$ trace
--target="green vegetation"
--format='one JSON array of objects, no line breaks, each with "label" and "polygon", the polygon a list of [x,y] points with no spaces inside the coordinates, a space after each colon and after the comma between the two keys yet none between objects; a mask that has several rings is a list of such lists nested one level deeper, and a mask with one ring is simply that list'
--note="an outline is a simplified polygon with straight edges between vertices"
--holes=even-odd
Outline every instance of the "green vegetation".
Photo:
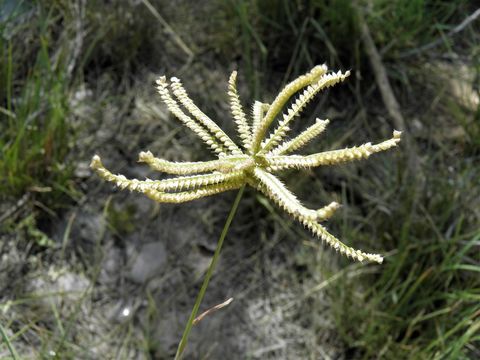
[{"label": "green vegetation", "polygon": [[[0,6],[0,250],[0,358],[78,358],[171,358],[175,352],[165,339],[180,340],[176,322],[183,326],[194,301],[198,280],[185,277],[184,263],[195,263],[190,247],[197,241],[188,228],[203,229],[206,238],[218,238],[231,198],[196,204],[201,211],[182,223],[178,219],[179,208],[149,207],[146,203],[112,191],[81,170],[97,149],[104,149],[116,173],[131,168],[135,176],[149,176],[134,168],[138,150],[149,149],[160,157],[178,161],[208,158],[167,115],[153,91],[152,80],[162,74],[193,79],[185,85],[197,104],[229,131],[234,129],[225,107],[226,74],[237,68],[245,107],[254,99],[269,101],[285,83],[318,64],[327,63],[330,68],[353,71],[349,82],[328,91],[308,109],[296,132],[318,116],[332,121],[321,142],[309,144],[306,154],[386,138],[394,126],[379,91],[370,58],[363,45],[357,11],[361,11],[378,51],[404,118],[411,145],[360,164],[321,168],[297,179],[294,172],[284,174],[290,188],[309,206],[336,200],[344,205],[331,221],[330,229],[351,246],[385,254],[384,264],[359,266],[335,254],[296,226],[260,196],[260,205],[247,190],[219,261],[219,273],[214,274],[205,301],[212,306],[231,294],[235,302],[193,327],[186,352],[214,358],[221,351],[244,351],[249,358],[312,358],[339,357],[361,359],[472,359],[480,357],[480,183],[480,114],[478,84],[480,69],[480,16],[459,29],[455,28],[476,11],[474,2],[465,0],[361,1],[355,9],[350,1],[253,1],[171,2],[160,0],[121,3],[114,7],[107,1],[38,1],[4,0]],[[176,247],[168,247],[168,268],[141,290],[131,284],[127,272],[143,242],[171,241]],[[197,245],[199,256],[211,256],[207,244]],[[247,337],[264,328],[269,337]],[[239,346],[238,333],[250,340]],[[176,149],[192,149],[183,158]],[[84,285],[70,288],[63,283]],[[267,315],[254,317],[261,309]]]},{"label": "green vegetation", "polygon": [[53,15],[44,13],[45,9],[39,9],[38,16],[33,16],[27,30],[22,29],[25,25],[18,19],[29,10],[20,6],[6,15],[1,28],[0,40],[2,47],[2,54],[0,62],[2,87],[0,93],[2,99],[0,147],[2,151],[0,162],[0,171],[3,176],[0,185],[0,193],[18,196],[28,191],[47,192],[54,190],[54,193],[63,191],[69,186],[65,183],[71,177],[71,167],[63,162],[69,151],[69,132],[66,118],[69,110],[68,95],[68,79],[62,59],[54,59],[54,52],[58,51],[58,44],[51,33],[54,26]]}]

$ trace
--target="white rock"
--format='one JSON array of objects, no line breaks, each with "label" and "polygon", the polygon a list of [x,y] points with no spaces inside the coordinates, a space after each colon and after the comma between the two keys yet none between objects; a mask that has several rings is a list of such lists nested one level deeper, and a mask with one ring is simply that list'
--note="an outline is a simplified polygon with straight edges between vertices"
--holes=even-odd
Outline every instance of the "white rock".
[{"label": "white rock", "polygon": [[151,242],[153,243],[148,243],[142,246],[140,251],[134,260],[131,269],[128,274],[128,277],[132,280],[138,283],[144,283],[154,276],[160,274],[163,268],[165,267],[167,260],[165,245],[161,242]]}]

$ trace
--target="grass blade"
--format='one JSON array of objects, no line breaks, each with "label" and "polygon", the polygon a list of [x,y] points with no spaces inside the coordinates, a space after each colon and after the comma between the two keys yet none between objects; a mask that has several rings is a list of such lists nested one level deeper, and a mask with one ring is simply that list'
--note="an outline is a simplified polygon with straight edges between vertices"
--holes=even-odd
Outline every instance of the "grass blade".
[{"label": "grass blade", "polygon": [[15,350],[6,333],[2,325],[0,323],[0,333],[2,337],[2,338],[6,345],[13,359],[15,360],[19,359],[19,357]]}]

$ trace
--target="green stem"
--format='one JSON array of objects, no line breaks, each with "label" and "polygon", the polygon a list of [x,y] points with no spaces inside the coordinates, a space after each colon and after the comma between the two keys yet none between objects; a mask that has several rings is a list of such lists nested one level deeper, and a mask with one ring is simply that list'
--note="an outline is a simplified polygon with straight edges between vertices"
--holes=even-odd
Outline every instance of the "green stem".
[{"label": "green stem", "polygon": [[2,325],[0,323],[0,334],[7,347],[7,348],[11,355],[13,360],[19,359],[18,355],[15,350],[8,337]]},{"label": "green stem", "polygon": [[225,238],[228,232],[231,223],[234,217],[245,188],[244,184],[240,189],[236,197],[229,214],[223,229],[216,247],[215,252],[208,269],[200,290],[198,294],[193,308],[183,333],[182,338],[178,347],[175,357],[176,360],[181,358],[187,344],[189,335],[193,325],[193,322],[196,316],[214,270],[218,261],[219,255]]}]

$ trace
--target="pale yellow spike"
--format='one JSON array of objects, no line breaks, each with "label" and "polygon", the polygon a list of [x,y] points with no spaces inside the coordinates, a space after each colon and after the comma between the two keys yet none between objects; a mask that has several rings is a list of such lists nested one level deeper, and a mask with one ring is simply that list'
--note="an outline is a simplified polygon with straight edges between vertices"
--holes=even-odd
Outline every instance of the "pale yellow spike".
[{"label": "pale yellow spike", "polygon": [[200,187],[227,182],[237,181],[241,180],[243,174],[240,170],[235,172],[223,173],[217,172],[209,174],[195,175],[174,178],[162,180],[146,180],[141,182],[142,185],[150,189],[163,192],[174,191],[192,190]]},{"label": "pale yellow spike", "polygon": [[181,82],[178,78],[172,76],[171,81],[171,88],[173,93],[177,98],[180,103],[189,111],[198,122],[199,124],[203,126],[211,132],[217,140],[221,142],[223,146],[227,148],[230,154],[236,155],[241,154],[240,150],[237,146],[220,127],[196,106],[188,95]]},{"label": "pale yellow spike", "polygon": [[[253,134],[260,130],[258,130],[263,120],[265,113],[269,111],[270,105],[266,103],[263,103],[259,101],[255,101],[252,108],[252,116],[253,120],[252,133],[252,140],[253,138]],[[250,141],[250,151],[252,151],[252,144]]]},{"label": "pale yellow spike", "polygon": [[228,93],[230,101],[231,112],[233,117],[236,124],[237,130],[242,141],[245,150],[250,150],[251,129],[249,125],[245,114],[242,107],[238,93],[236,84],[237,72],[233,71],[229,79]]},{"label": "pale yellow spike", "polygon": [[348,246],[346,245],[334,236],[327,231],[323,226],[318,223],[304,218],[299,219],[311,232],[337,251],[344,255],[360,262],[367,261],[375,262],[380,264],[383,262],[383,258],[381,255],[377,254],[366,253]]},{"label": "pale yellow spike", "polygon": [[[103,164],[99,156],[95,155],[92,159],[90,166],[103,179],[116,185],[121,189],[126,189],[146,194],[150,197],[154,196],[158,202],[183,202],[219,193],[226,190],[238,188],[243,184],[241,172],[223,174],[219,173],[181,177],[172,179],[160,180],[148,180],[128,179],[123,175],[116,175],[107,170]],[[170,191],[183,191],[181,192],[172,192]]]},{"label": "pale yellow spike", "polygon": [[148,180],[129,179],[122,175],[117,175],[112,173],[105,168],[98,156],[95,156],[92,160],[91,167],[104,179],[115,184],[122,189],[128,189],[130,190],[144,193],[149,190],[153,190],[161,192],[166,192],[188,190],[192,190],[203,186],[207,186],[227,182],[241,181],[243,173],[240,171],[226,173],[214,172],[216,173],[180,177],[162,180]]},{"label": "pale yellow spike", "polygon": [[334,213],[339,209],[341,205],[339,203],[335,202],[331,202],[330,204],[318,210],[317,211],[317,221],[324,221],[328,219],[333,216]]},{"label": "pale yellow spike", "polygon": [[144,193],[146,196],[155,201],[161,203],[175,203],[175,204],[187,202],[214,195],[231,190],[238,189],[244,184],[241,182],[226,182],[223,183],[212,185],[202,188],[197,189],[190,191],[181,192],[175,193],[165,193],[161,192],[151,189],[147,189]]},{"label": "pale yellow spike", "polygon": [[342,163],[350,161],[358,160],[367,158],[374,153],[384,151],[396,146],[397,146],[401,139],[401,132],[395,130],[392,138],[375,145],[368,143],[361,145],[361,146],[337,150],[323,152],[306,156],[298,155],[280,156],[271,156],[266,158],[268,166],[272,171],[277,171],[292,168],[309,168],[324,165],[330,165]]},{"label": "pale yellow spike", "polygon": [[311,71],[306,74],[301,76],[290,83],[279,93],[270,106],[266,114],[258,125],[254,130],[253,135],[252,148],[252,152],[255,153],[259,150],[260,145],[270,125],[286,103],[290,98],[292,96],[301,89],[313,83],[317,82],[320,77],[329,69],[324,65],[320,65],[314,67]]},{"label": "pale yellow spike", "polygon": [[168,84],[164,75],[157,80],[157,89],[162,99],[167,106],[168,109],[181,121],[189,128],[195,133],[215,152],[219,155],[222,156],[226,155],[228,150],[223,147],[204,127],[200,125],[192,119],[182,111],[177,103],[171,96],[168,90]]},{"label": "pale yellow spike", "polygon": [[185,175],[209,172],[214,171],[227,172],[240,163],[250,158],[246,155],[229,155],[216,160],[201,162],[174,162],[154,157],[154,155],[149,151],[145,152],[140,152],[138,161],[143,162],[149,165],[151,169],[170,174]]},{"label": "pale yellow spike", "polygon": [[269,198],[274,200],[280,207],[296,218],[304,218],[317,221],[323,220],[331,216],[338,207],[338,203],[333,203],[328,206],[318,210],[309,209],[303,206],[299,200],[290,192],[280,180],[273,175],[259,168],[255,168],[253,174],[258,181],[259,182],[252,182],[257,189],[267,194]]},{"label": "pale yellow spike", "polygon": [[322,75],[320,79],[316,83],[309,85],[283,115],[283,119],[280,121],[278,127],[273,132],[268,139],[264,140],[262,144],[260,153],[265,153],[280,143],[290,129],[289,126],[290,122],[300,113],[307,104],[321,90],[332,86],[345,79],[350,75],[350,71],[346,71],[344,74],[340,72]]},{"label": "pale yellow spike", "polygon": [[329,124],[329,120],[324,120],[316,119],[316,122],[304,131],[294,138],[281,144],[274,148],[269,152],[269,155],[278,155],[287,154],[296,151],[309,143],[312,140],[319,135],[325,130],[327,125]]}]

